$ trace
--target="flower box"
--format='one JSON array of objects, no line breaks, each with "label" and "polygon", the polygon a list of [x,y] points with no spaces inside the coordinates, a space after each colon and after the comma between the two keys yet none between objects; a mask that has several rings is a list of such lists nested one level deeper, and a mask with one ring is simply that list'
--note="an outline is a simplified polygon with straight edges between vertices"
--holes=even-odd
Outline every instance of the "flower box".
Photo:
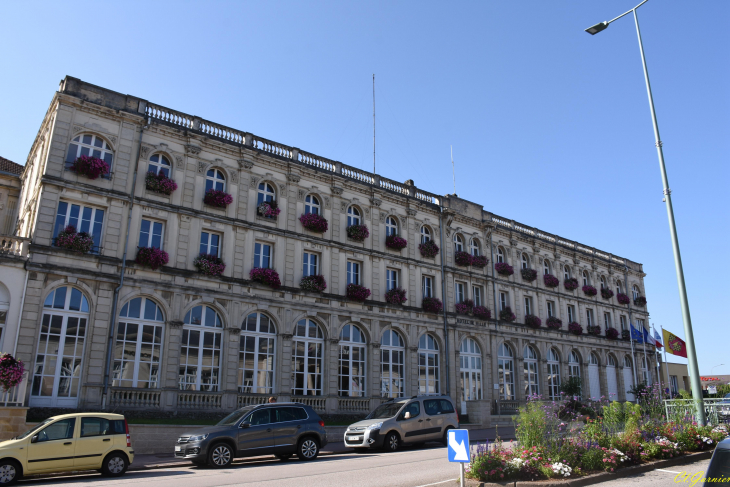
[{"label": "flower box", "polygon": [[542,323],[540,318],[534,315],[528,314],[529,315],[525,315],[524,321],[525,325],[529,326],[532,328],[536,329],[541,327]]},{"label": "flower box", "polygon": [[630,340],[630,334],[629,330],[622,330],[621,334],[621,338],[624,340]]},{"label": "flower box", "polygon": [[153,172],[148,172],[145,177],[146,188],[151,191],[169,196],[173,192],[179,187],[173,179],[169,178],[163,173],[156,174]]},{"label": "flower box", "polygon": [[275,270],[268,268],[252,268],[249,274],[250,279],[254,281],[259,282],[272,288],[273,289],[277,289],[281,287],[281,282],[278,274]]},{"label": "flower box", "polygon": [[634,300],[634,304],[637,306],[646,306],[647,302],[646,298],[643,296],[639,296]]},{"label": "flower box", "polygon": [[579,284],[577,279],[575,278],[564,279],[564,288],[569,291],[572,291],[578,288]]},{"label": "flower box", "polygon": [[602,298],[607,300],[613,297],[614,294],[613,291],[607,288],[601,288],[601,294]]},{"label": "flower box", "polygon": [[497,273],[503,276],[510,276],[514,274],[514,270],[513,267],[506,263],[496,263],[495,265],[495,269]]},{"label": "flower box", "polygon": [[75,173],[84,175],[89,179],[94,180],[101,176],[109,175],[110,169],[109,164],[103,160],[98,158],[82,155],[73,162],[69,169]]},{"label": "flower box", "polygon": [[301,279],[300,284],[300,288],[305,291],[322,292],[326,289],[327,285],[325,278],[321,275],[311,275],[309,276],[305,276]]},{"label": "flower box", "polygon": [[23,375],[25,370],[23,362],[14,358],[11,354],[0,354],[0,390],[8,391],[19,384],[23,379]]},{"label": "flower box", "polygon": [[598,324],[593,326],[587,326],[587,330],[588,334],[596,336],[600,336],[601,332],[601,328]]},{"label": "flower box", "polygon": [[468,252],[462,251],[458,251],[454,253],[454,258],[456,265],[461,266],[469,266],[471,263],[471,256]]},{"label": "flower box", "polygon": [[544,274],[543,278],[545,286],[550,288],[554,288],[558,286],[559,284],[559,280],[554,276],[550,274]]},{"label": "flower box", "polygon": [[583,326],[576,322],[570,322],[568,326],[568,331],[576,335],[582,335],[583,331]]},{"label": "flower box", "polygon": [[474,317],[480,319],[487,320],[491,319],[491,310],[483,306],[475,306],[472,311]]},{"label": "flower box", "polygon": [[562,320],[554,316],[550,316],[546,321],[546,326],[549,328],[554,329],[558,329],[562,328]]},{"label": "flower box", "polygon": [[455,309],[458,314],[470,314],[473,310],[474,305],[473,300],[467,299],[459,303],[455,304]]},{"label": "flower box", "polygon": [[443,309],[442,301],[437,298],[431,297],[425,297],[422,302],[422,306],[423,310],[427,312],[436,314],[440,313]]},{"label": "flower box", "polygon": [[407,246],[407,241],[403,238],[396,235],[388,235],[385,240],[386,247],[395,250],[399,251]]},{"label": "flower box", "polygon": [[439,247],[431,240],[427,241],[427,242],[419,244],[419,250],[422,256],[426,258],[434,258],[439,252]]},{"label": "flower box", "polygon": [[371,295],[371,291],[367,288],[363,286],[355,284],[348,284],[346,288],[346,294],[347,298],[354,301],[358,301],[363,302]]},{"label": "flower box", "polygon": [[202,253],[197,257],[195,258],[193,263],[200,273],[209,276],[218,276],[222,274],[226,267],[222,260],[218,256]]},{"label": "flower box", "polygon": [[535,269],[523,268],[522,270],[521,268],[521,273],[522,279],[526,281],[531,282],[535,281],[538,275],[536,270]]},{"label": "flower box", "polygon": [[406,294],[406,290],[402,288],[393,288],[385,293],[385,298],[387,303],[397,305],[401,305],[407,301]]},{"label": "flower box", "polygon": [[154,270],[169,263],[169,257],[167,252],[155,247],[142,247],[138,249],[135,261],[138,264],[149,267]]},{"label": "flower box", "polygon": [[619,304],[621,304],[625,305],[629,304],[631,300],[630,300],[629,296],[623,293],[618,293],[616,297]]},{"label": "flower box", "polygon": [[209,189],[205,192],[204,199],[204,203],[210,206],[222,208],[226,208],[230,204],[233,202],[232,196],[220,190]]},{"label": "flower box", "polygon": [[499,319],[502,321],[507,322],[513,322],[516,318],[510,307],[505,307],[504,309],[500,311],[499,315]]},{"label": "flower box", "polygon": [[257,214],[262,217],[271,219],[275,219],[279,215],[281,210],[280,210],[276,201],[272,200],[273,201],[263,202],[257,206]]},{"label": "flower box", "polygon": [[608,328],[606,331],[606,337],[613,340],[617,339],[619,335],[619,331],[617,329],[613,328]]},{"label": "flower box", "polygon": [[361,242],[365,240],[369,235],[369,231],[367,226],[363,224],[363,225],[358,224],[354,225],[347,226],[346,231],[348,238],[357,241]]},{"label": "flower box", "polygon": [[596,288],[590,285],[583,285],[582,290],[586,296],[591,296],[589,297],[596,296],[597,292]]},{"label": "flower box", "polygon": [[62,231],[58,235],[55,240],[55,246],[61,248],[71,251],[81,253],[89,253],[92,249],[94,244],[92,236],[86,232],[77,232],[75,226],[69,225]]},{"label": "flower box", "polygon": [[299,218],[300,223],[301,221],[302,226],[308,230],[319,233],[325,233],[328,228],[328,223],[327,219],[320,215],[316,214],[308,213],[310,214],[302,214]]},{"label": "flower box", "polygon": [[486,256],[478,255],[480,256],[471,256],[471,265],[475,267],[483,268],[487,266],[488,260]]}]

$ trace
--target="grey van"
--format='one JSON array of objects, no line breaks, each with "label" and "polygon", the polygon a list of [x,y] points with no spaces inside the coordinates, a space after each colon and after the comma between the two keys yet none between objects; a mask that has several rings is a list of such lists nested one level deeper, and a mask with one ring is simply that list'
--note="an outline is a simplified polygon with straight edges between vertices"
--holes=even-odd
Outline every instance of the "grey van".
[{"label": "grey van", "polygon": [[179,437],[175,447],[175,457],[188,459],[198,465],[208,465],[218,468],[229,466],[234,457],[256,456],[272,454],[283,461],[288,460],[295,452],[301,460],[313,460],[318,456],[319,450],[327,444],[327,439],[323,421],[311,407],[300,403],[272,403],[241,408],[228,415],[216,425],[193,430]]},{"label": "grey van", "polygon": [[367,416],[365,420],[353,424],[348,427],[344,435],[345,446],[358,449],[375,448],[384,448],[389,451],[397,451],[402,444],[415,444],[430,441],[440,441],[445,445],[447,441],[447,430],[459,428],[459,419],[452,400],[447,396],[414,396],[410,398],[399,398],[391,399],[379,406]]}]

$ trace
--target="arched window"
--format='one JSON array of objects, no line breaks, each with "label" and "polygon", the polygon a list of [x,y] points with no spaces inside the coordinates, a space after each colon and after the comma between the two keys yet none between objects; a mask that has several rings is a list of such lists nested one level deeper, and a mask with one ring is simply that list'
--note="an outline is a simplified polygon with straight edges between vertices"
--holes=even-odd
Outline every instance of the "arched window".
[{"label": "arched window", "polygon": [[339,396],[344,397],[363,397],[365,394],[366,375],[365,344],[365,337],[361,329],[355,325],[344,325],[340,335],[339,358]]},{"label": "arched window", "polygon": [[606,373],[607,377],[608,399],[610,401],[614,401],[618,400],[618,393],[617,370],[617,361],[613,355],[609,354],[607,358],[607,362]]},{"label": "arched window", "polygon": [[522,253],[521,260],[522,269],[529,269],[530,267],[530,262],[529,257],[526,253]]},{"label": "arched window", "polygon": [[617,294],[619,294],[623,292],[622,289],[622,284],[620,280],[617,280],[616,283]]},{"label": "arched window", "polygon": [[225,176],[221,170],[212,168],[207,171],[206,176],[206,183],[205,187],[206,191],[211,189],[221,191],[225,191],[226,184],[226,180]]},{"label": "arched window", "polygon": [[514,369],[513,354],[511,349],[507,344],[501,343],[498,349],[498,372],[499,392],[501,399],[508,400],[514,400],[515,396],[514,385]]},{"label": "arched window", "polygon": [[79,289],[70,286],[57,288],[49,294],[44,303],[41,327],[35,363],[32,370],[32,385],[30,405],[36,407],[76,407],[83,359],[83,355],[89,312],[89,305],[86,298]]},{"label": "arched window", "polygon": [[292,374],[294,378],[292,385],[292,395],[322,395],[322,365],[324,341],[322,330],[312,319],[301,319],[294,328],[294,336],[292,348]]},{"label": "arched window", "polygon": [[638,287],[635,285],[633,285],[632,288],[632,295],[634,300],[635,300],[640,296],[640,292]]},{"label": "arched window", "polygon": [[544,262],[544,274],[547,275],[552,273],[551,270],[551,266],[549,260],[545,259]]},{"label": "arched window", "polygon": [[397,235],[398,235],[398,224],[397,220],[393,217],[392,216],[388,216],[385,221],[386,231],[386,236]]},{"label": "arched window", "polygon": [[600,283],[601,289],[607,288],[606,281],[604,276],[601,276],[600,279]]},{"label": "arched window", "polygon": [[238,387],[240,393],[249,393],[272,394],[274,386],[274,368],[275,362],[276,329],[273,321],[267,315],[260,313],[250,313],[242,323],[239,346],[238,373]]},{"label": "arched window", "polygon": [[390,328],[383,332],[381,340],[381,397],[404,397],[405,392],[404,381],[405,347],[404,342],[400,334]]},{"label": "arched window", "polygon": [[187,312],[184,319],[179,372],[179,389],[184,390],[219,391],[222,334],[220,330],[223,326],[220,316],[212,307],[200,305],[193,308]]},{"label": "arched window", "polygon": [[133,299],[124,305],[120,311],[116,335],[112,387],[158,388],[163,328],[165,319],[161,308],[152,299],[139,297]]},{"label": "arched window", "polygon": [[569,377],[575,377],[580,378],[581,376],[580,364],[580,360],[576,351],[571,351],[569,356],[568,365]]},{"label": "arched window", "polygon": [[480,247],[478,239],[474,238],[473,237],[470,241],[470,252],[472,256],[479,256],[480,254]]},{"label": "arched window", "polygon": [[530,345],[524,347],[524,378],[525,396],[538,395],[539,393],[538,368],[537,353]]},{"label": "arched window", "polygon": [[419,395],[440,394],[439,380],[440,376],[439,358],[438,345],[435,339],[429,334],[425,334],[420,337],[418,350],[419,360]]},{"label": "arched window", "polygon": [[360,225],[361,219],[361,215],[359,210],[354,206],[350,206],[347,210],[347,226]]},{"label": "arched window", "polygon": [[505,253],[502,247],[498,247],[497,250],[497,263],[504,263],[505,261]]},{"label": "arched window", "polygon": [[90,134],[82,134],[75,137],[69,145],[66,158],[67,165],[71,164],[79,157],[83,156],[92,157],[104,160],[109,166],[111,172],[113,161],[113,152],[108,143],[98,136]]},{"label": "arched window", "polygon": [[307,195],[305,199],[305,214],[313,214],[317,215],[321,214],[320,204],[319,200],[316,196],[312,195]]},{"label": "arched window", "polygon": [[626,396],[626,401],[635,401],[635,396],[628,391],[634,387],[634,381],[633,376],[632,361],[629,356],[624,356],[623,372],[624,384]]},{"label": "arched window", "polygon": [[583,286],[585,286],[590,285],[590,281],[588,273],[585,271],[583,271],[582,274]]},{"label": "arched window", "polygon": [[462,340],[460,347],[460,363],[461,381],[462,401],[469,401],[482,400],[483,396],[482,389],[482,381],[481,377],[482,371],[481,352],[480,348],[474,339],[470,338],[466,338]]},{"label": "arched window", "polygon": [[565,265],[564,268],[564,279],[567,280],[571,278],[571,274],[570,267],[567,265]]},{"label": "arched window", "polygon": [[455,234],[453,239],[454,243],[454,248],[455,252],[459,252],[464,250],[464,244],[463,239],[459,234]]},{"label": "arched window", "polygon": [[159,174],[163,174],[167,177],[170,177],[171,171],[171,164],[169,160],[164,155],[160,154],[153,154],[150,158],[148,165],[148,172],[152,172],[156,175]]},{"label": "arched window", "polygon": [[[596,354],[592,352],[589,356],[588,377],[589,382],[590,396],[591,400],[597,401],[601,398],[599,376],[599,362],[598,358]],[[607,374],[610,374],[611,371],[607,370]]]},{"label": "arched window", "polygon": [[555,400],[560,400],[560,370],[559,355],[555,349],[551,348],[548,352],[547,360],[548,376],[548,394],[550,399]]},{"label": "arched window", "polygon": [[425,225],[423,225],[420,230],[421,238],[421,243],[425,243],[431,241],[432,239],[431,230]]},{"label": "arched window", "polygon": [[273,186],[266,182],[262,182],[258,184],[257,202],[257,206],[265,202],[273,202],[276,198],[276,194]]}]

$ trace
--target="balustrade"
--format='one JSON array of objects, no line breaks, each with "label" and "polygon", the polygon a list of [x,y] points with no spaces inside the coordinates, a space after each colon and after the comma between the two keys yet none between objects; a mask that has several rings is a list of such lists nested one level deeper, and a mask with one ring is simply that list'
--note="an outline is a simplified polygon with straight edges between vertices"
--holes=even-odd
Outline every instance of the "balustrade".
[{"label": "balustrade", "polygon": [[374,184],[374,180],[372,176],[368,173],[358,170],[349,166],[342,166],[342,174],[347,177],[369,184]]},{"label": "balustrade", "polygon": [[253,135],[252,144],[254,148],[279,156],[287,158],[292,158],[292,149],[284,145],[265,139]]},{"label": "balustrade", "polygon": [[177,125],[185,128],[192,129],[193,127],[193,117],[189,115],[157,105],[148,104],[146,110],[146,115],[151,118],[165,122],[173,125]]},{"label": "balustrade", "polygon": [[237,408],[261,404],[265,404],[268,400],[269,396],[261,395],[251,395],[239,394],[237,400]]},{"label": "balustrade", "polygon": [[298,158],[299,162],[332,172],[335,172],[336,164],[335,162],[313,154],[301,151],[300,150]]},{"label": "balustrade", "polygon": [[0,406],[7,407],[19,407],[23,406],[28,379],[24,379],[17,385],[8,390],[0,389]]},{"label": "balustrade", "polygon": [[145,389],[116,389],[111,389],[110,405],[134,408],[160,408],[160,391]]},{"label": "balustrade", "polygon": [[326,398],[317,396],[292,396],[291,401],[303,404],[311,407],[317,412],[326,412]]},{"label": "balustrade", "polygon": [[354,398],[338,398],[338,407],[339,411],[354,412],[369,411],[370,407],[370,400],[366,398],[352,399]]},{"label": "balustrade", "polygon": [[29,253],[29,247],[30,239],[11,236],[0,236],[0,255],[21,257],[22,258],[27,258]]},{"label": "balustrade", "polygon": [[222,405],[222,394],[218,393],[190,392],[186,392],[180,391],[177,396],[177,407],[183,409],[221,409]]}]

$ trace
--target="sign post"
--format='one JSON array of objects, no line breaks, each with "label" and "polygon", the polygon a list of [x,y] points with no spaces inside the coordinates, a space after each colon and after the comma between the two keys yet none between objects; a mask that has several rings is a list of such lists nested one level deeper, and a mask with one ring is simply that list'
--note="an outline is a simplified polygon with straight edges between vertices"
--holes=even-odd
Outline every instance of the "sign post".
[{"label": "sign post", "polygon": [[460,486],[464,487],[465,483],[464,474],[464,464],[470,462],[470,448],[468,430],[462,429],[453,429],[448,431],[448,442],[447,449],[448,461],[460,463]]}]

